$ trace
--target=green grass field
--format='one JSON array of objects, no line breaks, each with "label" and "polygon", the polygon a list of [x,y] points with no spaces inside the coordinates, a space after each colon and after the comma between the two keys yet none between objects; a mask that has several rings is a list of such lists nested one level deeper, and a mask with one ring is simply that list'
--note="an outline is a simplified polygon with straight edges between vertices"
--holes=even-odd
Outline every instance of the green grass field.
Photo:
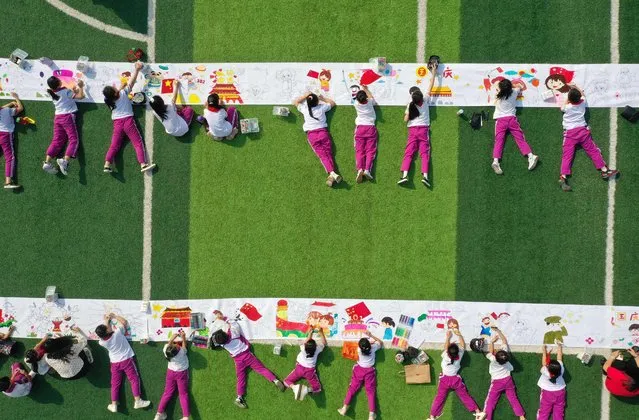
[{"label": "green grass field", "polygon": [[[475,132],[449,108],[432,108],[433,189],[396,187],[406,134],[400,107],[382,107],[378,114],[379,144],[374,183],[355,184],[352,136],[355,115],[352,107],[337,107],[329,119],[338,165],[347,182],[340,189],[326,189],[322,168],[306,142],[299,117],[275,121],[268,106],[242,106],[239,111],[264,122],[259,135],[241,136],[231,144],[211,142],[197,126],[183,139],[170,138],[157,123],[154,127],[154,159],[160,167],[153,179],[152,299],[240,297],[245,296],[413,299],[604,304],[607,189],[583,152],[575,160],[572,194],[562,194],[557,185],[561,148],[561,114],[555,109],[522,109],[518,118],[542,164],[530,173],[513,142],[507,142],[503,161],[504,177],[496,177],[490,168],[493,122]],[[67,297],[141,299],[143,182],[130,145],[122,153],[116,178],[100,172],[111,134],[110,114],[103,104],[80,106],[82,149],[67,178],[51,177],[40,168],[52,131],[52,104],[27,102],[26,111],[38,121],[37,128],[17,131],[18,179],[24,191],[4,194],[0,210],[7,217],[0,230],[6,244],[4,271],[5,296],[39,296],[54,282]],[[371,0],[364,3],[263,0],[263,8],[248,0],[222,3],[205,0],[161,1],[156,8],[156,62],[357,62],[382,54],[392,62],[415,62],[417,39],[417,2]],[[510,1],[429,0],[425,55],[438,54],[447,62],[528,62],[605,63],[610,61],[610,1],[602,0],[546,1],[518,6]],[[224,353],[195,350],[190,355],[193,419],[244,418],[320,419],[336,417],[349,380],[351,364],[333,348],[322,355],[319,369],[324,391],[317,399],[295,403],[290,394],[280,395],[259,376],[249,375],[248,411],[235,409],[233,363]],[[36,56],[73,60],[84,53],[96,61],[122,61],[128,48],[147,45],[101,32],[57,11],[45,2],[5,0],[5,22],[24,22],[24,31],[6,30],[0,44],[6,55],[17,46]],[[614,305],[636,305],[639,300],[635,279],[639,266],[638,224],[634,222],[638,191],[637,126],[618,118],[617,165],[622,172],[616,193]],[[107,355],[92,342],[97,361],[88,378],[73,382],[38,380],[31,397],[15,400],[0,397],[0,411],[18,419],[34,419],[46,410],[54,418],[115,418],[106,411],[109,395]],[[426,418],[436,385],[405,387],[390,349],[378,356],[380,419]],[[568,355],[568,418],[599,419],[601,380],[597,362],[589,368]],[[69,5],[107,24],[147,34],[147,1],[63,0]],[[156,405],[163,389],[166,366],[160,346],[135,344],[145,395]],[[516,354],[515,380],[529,419],[538,407],[538,354]],[[639,5],[634,0],[621,0],[620,62],[638,62],[636,20]],[[463,375],[474,398],[482,405],[489,386],[487,362],[474,353],[464,361]],[[286,346],[282,357],[271,355],[271,346],[255,345],[255,352],[281,377],[294,368],[295,349]],[[610,121],[608,109],[592,109],[589,118],[595,140],[608,158]],[[637,403],[611,399],[611,420],[638,419]],[[450,397],[443,419],[471,418],[456,397]],[[129,389],[123,414],[148,419],[154,411],[134,412]],[[361,393],[354,407],[354,418],[367,418],[365,399]],[[503,400],[494,418],[515,418]],[[430,351],[436,375],[439,371],[439,351]],[[170,418],[180,418],[175,401],[169,407]],[[7,372],[10,359],[0,358],[0,371]],[[143,110],[136,115],[140,127],[144,125]]]}]

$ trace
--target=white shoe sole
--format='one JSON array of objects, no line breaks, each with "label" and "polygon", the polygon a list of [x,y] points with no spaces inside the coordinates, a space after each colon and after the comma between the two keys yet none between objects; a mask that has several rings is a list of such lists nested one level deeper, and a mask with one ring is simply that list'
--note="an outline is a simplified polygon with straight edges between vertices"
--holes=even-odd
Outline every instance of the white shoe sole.
[{"label": "white shoe sole", "polygon": [[491,165],[492,168],[497,175],[503,175],[503,171],[499,165],[496,165],[495,164]]},{"label": "white shoe sole", "polygon": [[140,169],[142,173],[147,172],[151,170],[156,167],[156,164],[154,163],[150,164],[149,164],[145,167]]},{"label": "white shoe sole", "polygon": [[529,160],[528,170],[530,171],[534,170],[538,162],[539,158],[539,157],[535,155],[531,163]]},{"label": "white shoe sole", "polygon": [[57,163],[59,168],[59,170],[64,176],[68,175],[68,172],[64,165],[60,162],[65,162],[64,159],[57,159]]},{"label": "white shoe sole", "polygon": [[408,182],[408,178],[404,178],[400,179],[397,183],[399,185],[400,185],[404,184]]}]

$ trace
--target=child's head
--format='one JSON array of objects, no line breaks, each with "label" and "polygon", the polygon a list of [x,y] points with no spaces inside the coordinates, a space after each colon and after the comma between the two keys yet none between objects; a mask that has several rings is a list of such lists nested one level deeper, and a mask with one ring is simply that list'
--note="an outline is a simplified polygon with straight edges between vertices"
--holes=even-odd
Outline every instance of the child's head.
[{"label": "child's head", "polygon": [[75,343],[75,339],[70,336],[56,337],[58,338],[49,339],[44,342],[43,347],[49,358],[61,360],[68,361],[68,355],[72,352],[72,348]]},{"label": "child's head", "polygon": [[311,358],[314,356],[317,349],[317,344],[315,340],[314,339],[310,339],[305,343],[304,348],[306,355],[307,358]]},{"label": "child's head", "polygon": [[362,354],[366,356],[370,355],[372,346],[371,345],[370,341],[366,338],[361,338],[358,343],[359,348]]},{"label": "child's head", "polygon": [[10,383],[10,378],[5,376],[0,378],[0,392],[3,392],[9,389],[11,382]]},{"label": "child's head", "polygon": [[166,359],[170,361],[170,360],[178,354],[180,350],[180,347],[175,344],[172,344],[168,345],[164,353]]},{"label": "child's head", "polygon": [[36,350],[34,349],[30,349],[26,351],[25,355],[25,359],[27,363],[34,363],[38,362],[38,354]]},{"label": "child's head", "polygon": [[161,96],[157,95],[154,95],[150,101],[150,105],[153,110],[161,119],[163,122],[167,117],[167,107],[163,100]]},{"label": "child's head", "polygon": [[103,324],[101,324],[96,327],[95,332],[95,333],[100,339],[104,340],[108,338],[112,335],[112,332],[109,332],[107,326]]},{"label": "child's head", "polygon": [[359,90],[356,95],[355,98],[360,104],[364,104],[368,101],[367,100],[368,97],[365,91],[361,90]]},{"label": "child's head", "polygon": [[578,90],[580,89],[572,88],[568,91],[568,101],[572,104],[578,104],[582,97],[582,93]]},{"label": "child's head", "polygon": [[56,91],[54,90],[60,89],[61,85],[61,83],[60,79],[54,76],[52,76],[47,79],[47,84],[50,89]]},{"label": "child's head", "polygon": [[105,103],[111,110],[115,109],[115,103],[118,98],[119,94],[119,92],[112,86],[105,86],[103,89],[103,94]]},{"label": "child's head", "polygon": [[218,345],[222,345],[226,344],[229,340],[229,338],[228,334],[224,331],[220,329],[216,331],[213,335],[213,341]]},{"label": "child's head", "polygon": [[420,89],[416,87],[412,87],[409,91],[411,95],[411,102],[409,105],[409,120],[412,120],[418,117],[420,114],[418,107],[422,105],[424,100],[423,94]]},{"label": "child's head", "polygon": [[547,367],[550,377],[550,381],[555,384],[558,378],[561,374],[561,366],[559,362],[555,360],[551,360],[548,364]]},{"label": "child's head", "polygon": [[508,99],[511,95],[513,91],[512,84],[511,80],[506,79],[502,79],[498,84],[498,88],[499,90],[497,94],[497,99]]},{"label": "child's head", "polygon": [[314,116],[311,109],[319,104],[319,99],[317,95],[313,93],[311,93],[306,97],[306,101],[308,109],[309,115],[313,118],[317,120],[317,117]]},{"label": "child's head", "polygon": [[209,107],[216,108],[220,108],[219,95],[216,93],[212,93],[214,94],[210,94],[207,98],[207,106]]},{"label": "child's head", "polygon": [[500,350],[495,353],[495,358],[497,362],[501,365],[503,365],[509,362],[510,358],[509,353],[504,350]]},{"label": "child's head", "polygon": [[453,344],[450,344],[447,350],[447,354],[451,361],[451,363],[459,359],[459,346],[455,343],[451,343]]}]

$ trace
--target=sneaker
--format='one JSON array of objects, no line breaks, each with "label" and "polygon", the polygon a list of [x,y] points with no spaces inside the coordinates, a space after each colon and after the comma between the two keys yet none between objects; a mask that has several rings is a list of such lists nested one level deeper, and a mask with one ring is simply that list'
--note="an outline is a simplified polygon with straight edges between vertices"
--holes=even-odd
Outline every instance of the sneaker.
[{"label": "sneaker", "polygon": [[532,156],[528,158],[528,170],[531,171],[535,168],[538,162],[539,158],[538,156],[533,154]]},{"label": "sneaker", "polygon": [[404,184],[408,182],[408,178],[406,177],[402,177],[398,182],[397,180],[397,184],[400,185]]},{"label": "sneaker", "polygon": [[227,140],[233,140],[235,138],[239,131],[237,128],[233,128],[231,134],[223,139]]},{"label": "sneaker", "polygon": [[59,167],[61,173],[66,176],[68,173],[67,168],[68,170],[68,165],[69,163],[64,159],[59,158],[58,160],[57,158],[57,163]]},{"label": "sneaker", "polygon": [[112,403],[107,406],[108,411],[115,413],[118,411],[117,408],[117,404]]},{"label": "sneaker", "polygon": [[287,388],[281,381],[276,379],[276,380],[273,381],[274,383],[281,392],[284,392]]},{"label": "sneaker", "polygon": [[619,178],[618,177],[619,175],[619,171],[617,170],[610,170],[610,169],[604,172],[602,170],[601,175],[602,179],[606,180]]},{"label": "sneaker", "polygon": [[560,177],[559,183],[562,190],[562,191],[566,192],[570,192],[572,189],[570,185],[568,185],[567,181],[564,177]]},{"label": "sneaker", "polygon": [[111,167],[109,166],[104,166],[103,171],[105,173],[112,173],[113,171]]},{"label": "sneaker", "polygon": [[207,119],[202,116],[197,116],[195,121],[202,125],[206,126],[207,124]]},{"label": "sneaker", "polygon": [[370,171],[366,170],[364,171],[364,175],[369,181],[373,181],[374,179],[374,178],[371,173]]},{"label": "sneaker", "polygon": [[329,175],[326,180],[326,184],[328,187],[332,187],[334,182],[334,178],[330,175]]},{"label": "sneaker", "polygon": [[344,406],[337,410],[340,415],[342,416],[346,416],[346,415],[348,408],[347,406]]},{"label": "sneaker", "polygon": [[154,420],[166,420],[168,416],[167,415],[166,413],[156,413]]},{"label": "sneaker", "polygon": [[237,407],[245,409],[248,408],[245,399],[242,397],[237,397],[234,402]]},{"label": "sneaker", "polygon": [[334,180],[336,184],[342,183],[341,182],[343,178],[340,176],[342,175],[337,174],[334,176]]},{"label": "sneaker", "polygon": [[13,182],[9,182],[11,183],[4,184],[4,189],[17,189],[21,186]]},{"label": "sneaker", "polygon": [[94,360],[92,354],[92,353],[89,347],[84,347],[83,350],[88,362],[91,364],[92,364]]},{"label": "sneaker", "polygon": [[308,387],[305,385],[301,385],[300,390],[300,392],[297,399],[301,401],[304,400],[305,397],[308,393]]},{"label": "sneaker", "polygon": [[42,168],[44,171],[48,173],[53,175],[57,174],[58,171],[52,163],[48,162],[44,162]]},{"label": "sneaker", "polygon": [[426,177],[422,177],[422,182],[427,188],[431,188],[432,187],[430,183],[428,178]]},{"label": "sneaker", "polygon": [[148,171],[151,170],[156,167],[156,165],[155,163],[151,163],[149,164],[145,164],[141,166],[141,172],[143,172],[143,173]]},{"label": "sneaker", "polygon": [[369,415],[368,420],[375,420],[376,418],[376,413],[374,412],[369,412]]},{"label": "sneaker", "polygon": [[491,166],[494,171],[497,175],[503,175],[503,171],[500,166],[499,162],[493,162]]},{"label": "sneaker", "polygon": [[299,384],[294,384],[296,385],[292,385],[291,388],[293,390],[294,398],[295,400],[299,400],[299,398],[301,391],[301,385]]},{"label": "sneaker", "polygon": [[358,170],[356,178],[356,183],[362,183],[364,178],[364,173],[362,169]]},{"label": "sneaker", "polygon": [[484,412],[478,412],[480,413],[475,413],[475,419],[478,420],[484,420],[486,417],[486,413]]},{"label": "sneaker", "polygon": [[151,402],[147,400],[137,399],[134,403],[134,409],[139,409],[148,407],[151,403]]}]

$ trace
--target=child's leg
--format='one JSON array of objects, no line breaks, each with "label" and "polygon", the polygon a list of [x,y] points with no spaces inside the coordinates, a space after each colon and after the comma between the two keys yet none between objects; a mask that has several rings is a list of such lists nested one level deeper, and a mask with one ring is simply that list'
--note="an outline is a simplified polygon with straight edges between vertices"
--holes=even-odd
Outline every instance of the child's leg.
[{"label": "child's leg", "polygon": [[566,176],[571,174],[571,169],[577,143],[573,137],[567,132],[564,132],[564,137],[562,149],[561,174],[562,176]]},{"label": "child's leg", "polygon": [[506,122],[507,117],[503,117],[501,118],[497,118],[495,124],[495,141],[493,151],[493,159],[500,159],[502,158],[505,141],[506,136],[508,131],[508,125],[507,120]]},{"label": "child's leg", "polygon": [[548,420],[550,416],[553,409],[552,392],[547,391],[542,389],[540,396],[540,404],[539,408],[537,412],[537,420]]},{"label": "child's leg", "polygon": [[70,158],[75,158],[79,144],[79,139],[76,122],[75,121],[75,114],[67,114],[63,122],[63,126],[67,135],[69,142],[66,149],[64,158],[68,160]]},{"label": "child's leg", "polygon": [[180,405],[182,410],[183,416],[188,418],[190,416],[189,397],[188,382],[189,384],[189,374],[188,369],[183,371],[175,373],[177,386],[179,394]]},{"label": "child's leg", "polygon": [[532,152],[532,150],[527,142],[526,142],[524,134],[516,117],[510,117],[509,122],[508,129],[513,137],[522,155],[526,156],[527,155]]},{"label": "child's leg", "polygon": [[582,146],[587,155],[589,156],[593,163],[596,169],[599,170],[606,166],[606,164],[602,156],[601,151],[595,143],[589,130],[585,138],[582,142]]},{"label": "child's leg", "polygon": [[123,370],[123,362],[110,363],[111,375],[111,401],[116,402],[119,400],[119,393],[122,382]]},{"label": "child's leg", "polygon": [[176,389],[177,372],[171,370],[167,370],[165,388],[157,408],[157,413],[165,413],[166,406],[172,397]]},{"label": "child's leg", "polygon": [[141,164],[146,164],[146,158],[144,145],[142,137],[133,117],[128,117],[123,120],[127,120],[124,124],[124,130],[127,136],[130,140],[135,150],[138,162]]},{"label": "child's leg", "polygon": [[444,405],[446,401],[450,388],[449,382],[451,381],[452,377],[441,375],[440,376],[436,395],[431,406],[430,413],[431,417],[438,417],[442,415]]},{"label": "child's leg", "polygon": [[426,174],[429,170],[430,151],[431,149],[429,137],[429,128],[424,126],[421,135],[421,139],[419,142],[419,151],[421,158],[421,163],[422,173]]},{"label": "child's leg", "polygon": [[374,161],[376,157],[377,150],[378,134],[376,127],[373,126],[371,130],[367,139],[365,153],[366,158],[365,159],[365,165],[364,169],[370,172],[372,169]]},{"label": "child's leg", "polygon": [[246,395],[247,375],[247,371],[249,364],[246,359],[247,354],[251,354],[250,351],[246,351],[246,352],[237,356],[233,359],[235,363],[237,381],[236,386],[237,396],[240,397]]},{"label": "child's leg", "polygon": [[364,377],[359,366],[360,365],[355,365],[353,369],[352,375],[349,387],[343,403],[346,406],[350,405],[353,397],[357,393],[364,383]]},{"label": "child's leg", "polygon": [[181,109],[177,110],[178,115],[186,121],[187,125],[190,125],[191,123],[194,115],[194,111],[192,107],[188,106],[183,106]]},{"label": "child's leg", "polygon": [[2,132],[4,133],[0,133],[0,145],[5,158],[5,178],[13,178],[14,174],[15,164],[15,159],[13,145],[13,133],[6,133]]},{"label": "child's leg", "polygon": [[319,393],[321,390],[321,384],[315,368],[311,368],[313,369],[305,369],[304,376],[304,377],[308,382],[311,387],[311,392],[314,393]]},{"label": "child's leg", "polygon": [[409,171],[413,156],[417,150],[418,146],[415,128],[416,129],[418,127],[408,127],[408,137],[402,162],[400,170],[403,171]]},{"label": "child's leg", "polygon": [[565,415],[566,395],[566,391],[564,388],[563,390],[554,392],[554,398],[555,396],[554,403],[552,408],[553,416],[553,420],[564,420]]},{"label": "child's leg", "polygon": [[330,136],[327,130],[322,129],[320,130],[314,130],[307,133],[308,142],[313,150],[320,160],[327,173],[333,172],[335,170],[335,166],[332,154]]},{"label": "child's leg", "polygon": [[124,131],[124,119],[118,119],[113,121],[113,132],[110,146],[106,154],[105,159],[106,162],[113,163],[114,160],[117,153],[123,145],[125,132]]},{"label": "child's leg", "polygon": [[239,128],[239,116],[236,108],[231,106],[227,108],[226,113],[227,111],[227,118],[226,118],[231,124],[233,128]]},{"label": "child's leg", "polygon": [[68,138],[67,132],[65,128],[63,120],[65,116],[63,115],[55,115],[54,120],[53,137],[51,142],[46,152],[46,156],[51,158],[55,157],[59,154],[62,149]]},{"label": "child's leg", "polygon": [[297,364],[294,370],[284,379],[283,383],[288,387],[292,386],[293,385],[300,379],[305,376],[304,375],[304,369],[301,365]]},{"label": "child's leg", "polygon": [[270,370],[266,368],[260,360],[253,354],[249,352],[250,356],[249,363],[250,368],[260,375],[262,376],[271,382],[275,381],[277,379],[275,375]]},{"label": "child's leg", "polygon": [[460,399],[462,403],[468,411],[473,412],[478,410],[478,405],[470,395],[466,386],[462,378],[458,375],[456,380],[453,386],[454,391]]},{"label": "child's leg", "polygon": [[361,170],[365,169],[365,145],[367,139],[362,135],[365,128],[364,126],[357,126],[355,130],[354,138],[354,142],[356,165],[356,169]]},{"label": "child's leg", "polygon": [[503,379],[490,381],[491,383],[485,403],[483,410],[486,414],[486,420],[491,420],[495,409],[501,394],[503,391]]},{"label": "child's leg", "polygon": [[133,396],[138,399],[141,395],[140,377],[133,357],[122,362],[124,366],[124,371],[130,383]]},{"label": "child's leg", "polygon": [[365,374],[364,378],[365,380],[365,388],[367,396],[368,402],[369,412],[376,412],[376,372],[374,368],[370,368]]},{"label": "child's leg", "polygon": [[520,417],[525,416],[525,412],[518,398],[517,393],[516,387],[512,377],[508,377],[508,381],[506,382],[505,389],[505,393],[508,400],[515,415]]}]

